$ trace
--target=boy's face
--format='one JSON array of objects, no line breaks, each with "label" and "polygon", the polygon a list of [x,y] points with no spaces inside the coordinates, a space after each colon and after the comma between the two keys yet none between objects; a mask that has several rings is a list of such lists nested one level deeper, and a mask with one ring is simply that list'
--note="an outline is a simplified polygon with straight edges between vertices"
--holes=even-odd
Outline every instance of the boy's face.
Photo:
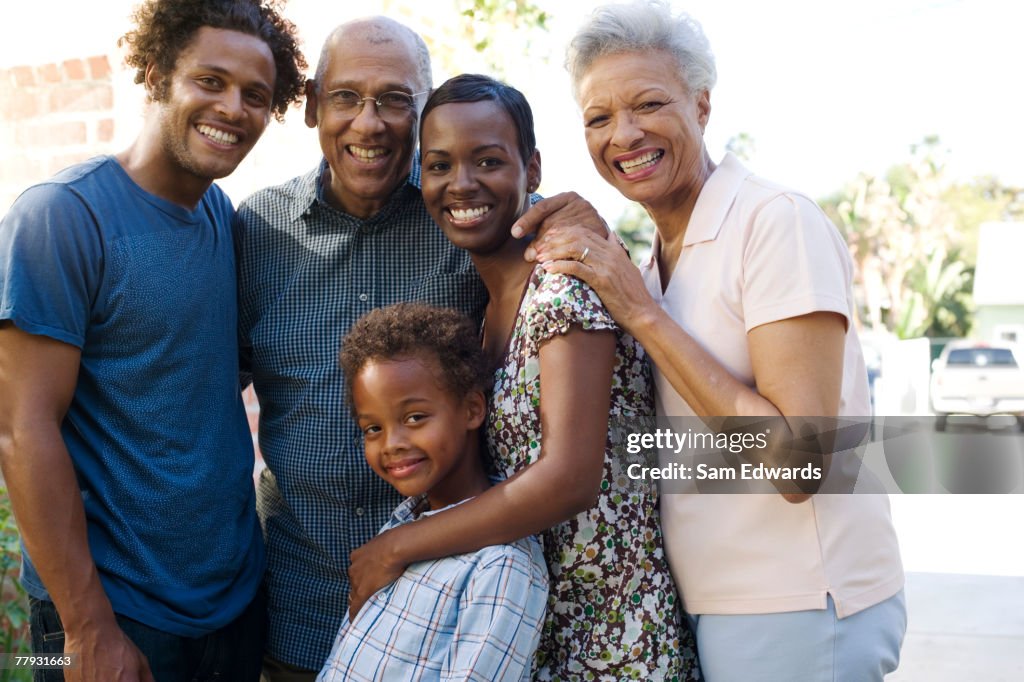
[{"label": "boy's face", "polygon": [[414,496],[426,493],[432,509],[437,509],[463,500],[482,468],[476,450],[466,446],[484,420],[485,406],[483,395],[478,391],[458,397],[439,383],[440,367],[432,360],[413,356],[367,363],[354,377],[351,388],[358,423],[364,435],[366,460],[375,472],[405,496]]}]

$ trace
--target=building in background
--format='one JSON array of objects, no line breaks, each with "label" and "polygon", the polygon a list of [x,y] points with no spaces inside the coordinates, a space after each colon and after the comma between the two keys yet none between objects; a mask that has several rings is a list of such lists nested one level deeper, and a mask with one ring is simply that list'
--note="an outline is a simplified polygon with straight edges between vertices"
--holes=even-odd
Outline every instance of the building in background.
[{"label": "building in background", "polygon": [[1014,222],[984,223],[980,229],[978,252],[973,294],[976,310],[973,335],[981,340],[996,343],[1024,343],[1024,254],[1024,223]]}]

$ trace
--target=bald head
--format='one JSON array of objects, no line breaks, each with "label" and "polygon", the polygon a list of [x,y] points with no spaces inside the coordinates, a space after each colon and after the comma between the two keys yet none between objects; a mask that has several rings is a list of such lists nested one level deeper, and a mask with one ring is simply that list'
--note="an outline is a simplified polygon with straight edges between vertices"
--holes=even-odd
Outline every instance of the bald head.
[{"label": "bald head", "polygon": [[420,91],[432,89],[432,74],[430,58],[426,44],[418,34],[403,24],[384,16],[376,16],[354,20],[337,26],[325,40],[321,51],[314,78],[315,87],[319,88],[337,46],[343,42],[359,41],[372,45],[404,44],[413,56],[418,68],[415,76],[418,81]]}]

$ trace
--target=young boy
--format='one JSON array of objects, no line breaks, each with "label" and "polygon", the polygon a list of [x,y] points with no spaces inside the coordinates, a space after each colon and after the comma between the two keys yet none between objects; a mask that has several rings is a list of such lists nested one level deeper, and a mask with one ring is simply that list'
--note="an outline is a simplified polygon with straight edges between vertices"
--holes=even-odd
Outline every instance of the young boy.
[{"label": "young boy", "polygon": [[[375,473],[409,498],[397,508],[382,532],[472,498],[491,485],[482,461],[479,431],[485,417],[488,374],[473,322],[456,311],[415,304],[401,304],[372,311],[356,322],[343,342],[341,361],[353,411],[364,436],[366,460]],[[532,537],[510,544],[487,547],[477,552],[412,564],[398,580],[372,597],[352,620],[346,618],[318,680],[528,680],[543,621],[547,595],[547,570],[538,541]]]}]

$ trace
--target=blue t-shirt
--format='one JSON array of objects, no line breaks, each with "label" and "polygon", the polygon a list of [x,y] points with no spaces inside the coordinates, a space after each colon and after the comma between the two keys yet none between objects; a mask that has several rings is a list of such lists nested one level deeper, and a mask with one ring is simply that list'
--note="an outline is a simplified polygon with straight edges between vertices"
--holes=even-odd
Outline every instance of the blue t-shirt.
[{"label": "blue t-shirt", "polygon": [[[87,519],[90,549],[115,612],[172,634],[193,637],[206,634],[236,619],[253,597],[263,576],[264,550],[255,508],[252,441],[239,391],[236,276],[232,205],[218,187],[211,187],[193,212],[150,194],[134,183],[113,157],[99,157],[68,169],[23,193],[0,224],[0,320],[9,320],[26,332],[50,337],[82,349],[78,383],[61,430],[76,471]],[[26,555],[22,580],[30,595],[45,599],[46,590]]]}]

